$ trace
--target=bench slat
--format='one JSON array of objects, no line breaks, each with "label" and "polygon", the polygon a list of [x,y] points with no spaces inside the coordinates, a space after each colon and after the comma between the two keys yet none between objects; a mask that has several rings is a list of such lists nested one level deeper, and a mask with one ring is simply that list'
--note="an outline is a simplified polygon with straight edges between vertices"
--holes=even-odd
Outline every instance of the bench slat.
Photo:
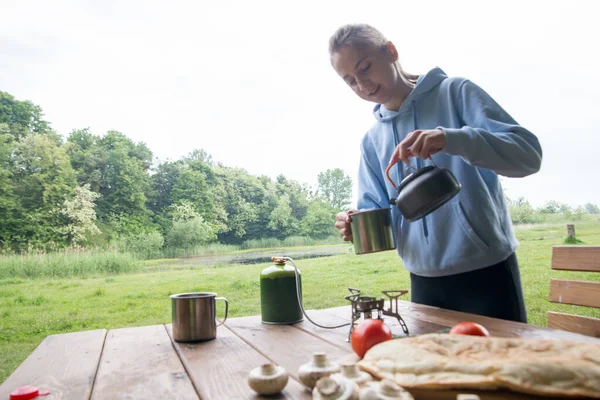
[{"label": "bench slat", "polygon": [[600,282],[596,282],[569,280],[564,280],[552,279],[550,285],[550,293],[549,300],[553,302],[576,305],[594,307],[600,307]]},{"label": "bench slat", "polygon": [[562,313],[552,312],[548,312],[548,327],[556,329],[566,330],[572,332],[578,333],[593,337],[600,338],[600,319]]},{"label": "bench slat", "polygon": [[554,246],[552,250],[552,269],[557,270],[590,271],[593,272],[600,272],[600,246],[580,246]]}]

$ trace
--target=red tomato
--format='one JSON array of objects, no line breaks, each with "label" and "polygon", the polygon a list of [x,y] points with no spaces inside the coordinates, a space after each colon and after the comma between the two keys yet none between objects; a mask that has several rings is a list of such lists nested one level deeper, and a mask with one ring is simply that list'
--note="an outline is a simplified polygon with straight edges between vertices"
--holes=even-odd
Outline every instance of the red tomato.
[{"label": "red tomato", "polygon": [[487,329],[481,325],[473,322],[461,322],[452,327],[449,333],[452,334],[459,334],[479,336],[490,336],[490,335]]},{"label": "red tomato", "polygon": [[376,319],[365,319],[358,324],[353,330],[351,336],[351,344],[354,351],[361,359],[369,349],[375,345],[384,341],[392,339],[392,333],[390,329],[382,320]]}]

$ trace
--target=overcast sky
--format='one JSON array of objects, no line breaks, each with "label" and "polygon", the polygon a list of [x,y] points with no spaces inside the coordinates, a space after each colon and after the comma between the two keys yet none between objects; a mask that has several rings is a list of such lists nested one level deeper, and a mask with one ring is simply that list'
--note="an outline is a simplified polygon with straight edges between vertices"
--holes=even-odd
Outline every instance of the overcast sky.
[{"label": "overcast sky", "polygon": [[536,175],[522,179],[502,179],[509,197],[525,197],[536,207],[551,199],[577,206],[589,202],[600,204],[597,158],[600,145],[600,62],[598,18],[600,2],[593,1],[350,1],[258,1],[38,0],[0,0],[0,90],[41,106],[54,129],[65,136],[73,129],[89,127],[97,135],[116,129],[136,141],[144,141],[159,160],[177,159],[200,147],[225,165],[240,167],[255,175],[284,176],[314,186],[319,172],[340,167],[356,181],[360,138],[373,123],[372,106],[356,97],[331,68],[327,51],[328,38],[338,26],[350,22],[367,22],[379,28],[397,46],[404,69],[413,73],[424,73],[437,65],[451,76],[467,77],[483,88],[520,123],[538,135],[544,150],[543,168]]}]

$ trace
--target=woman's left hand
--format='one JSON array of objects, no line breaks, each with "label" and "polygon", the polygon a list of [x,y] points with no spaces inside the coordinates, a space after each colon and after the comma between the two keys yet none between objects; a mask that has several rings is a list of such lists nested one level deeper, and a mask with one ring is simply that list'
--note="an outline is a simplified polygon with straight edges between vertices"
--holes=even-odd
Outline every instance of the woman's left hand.
[{"label": "woman's left hand", "polygon": [[408,134],[404,140],[397,146],[390,160],[390,164],[394,164],[401,160],[407,164],[409,163],[409,158],[412,156],[419,157],[423,159],[429,158],[434,154],[440,151],[445,145],[445,133],[439,129],[433,130],[416,130]]}]

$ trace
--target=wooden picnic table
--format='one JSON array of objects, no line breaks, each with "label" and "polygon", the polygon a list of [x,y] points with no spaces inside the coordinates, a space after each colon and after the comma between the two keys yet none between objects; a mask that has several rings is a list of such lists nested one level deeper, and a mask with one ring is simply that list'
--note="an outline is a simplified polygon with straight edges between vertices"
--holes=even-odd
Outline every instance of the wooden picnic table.
[{"label": "wooden picnic table", "polygon": [[[283,367],[290,373],[289,382],[280,396],[264,398],[311,399],[311,394],[299,381],[297,371],[300,366],[309,361],[313,352],[325,352],[332,361],[357,360],[347,339],[349,327],[330,329],[319,328],[307,320],[293,325],[262,325],[260,315],[228,319],[218,330],[216,340],[194,344],[174,343],[170,324],[106,330],[101,329],[48,336],[0,387],[0,400],[7,400],[11,391],[20,386],[29,385],[50,391],[50,395],[38,399],[236,399],[261,398],[247,385],[247,377],[250,370],[270,361]],[[596,343],[600,344],[600,339],[559,330],[501,320],[400,301],[398,311],[408,326],[411,335],[437,332],[462,321],[473,321],[483,324],[493,336],[562,339]],[[319,324],[330,326],[351,321],[351,305],[321,310],[307,310],[309,317]],[[439,392],[413,391],[414,398],[455,399],[458,392],[452,391]],[[488,392],[481,399],[536,399],[530,396],[492,392]],[[396,319],[385,317],[395,335],[404,335]]]}]

